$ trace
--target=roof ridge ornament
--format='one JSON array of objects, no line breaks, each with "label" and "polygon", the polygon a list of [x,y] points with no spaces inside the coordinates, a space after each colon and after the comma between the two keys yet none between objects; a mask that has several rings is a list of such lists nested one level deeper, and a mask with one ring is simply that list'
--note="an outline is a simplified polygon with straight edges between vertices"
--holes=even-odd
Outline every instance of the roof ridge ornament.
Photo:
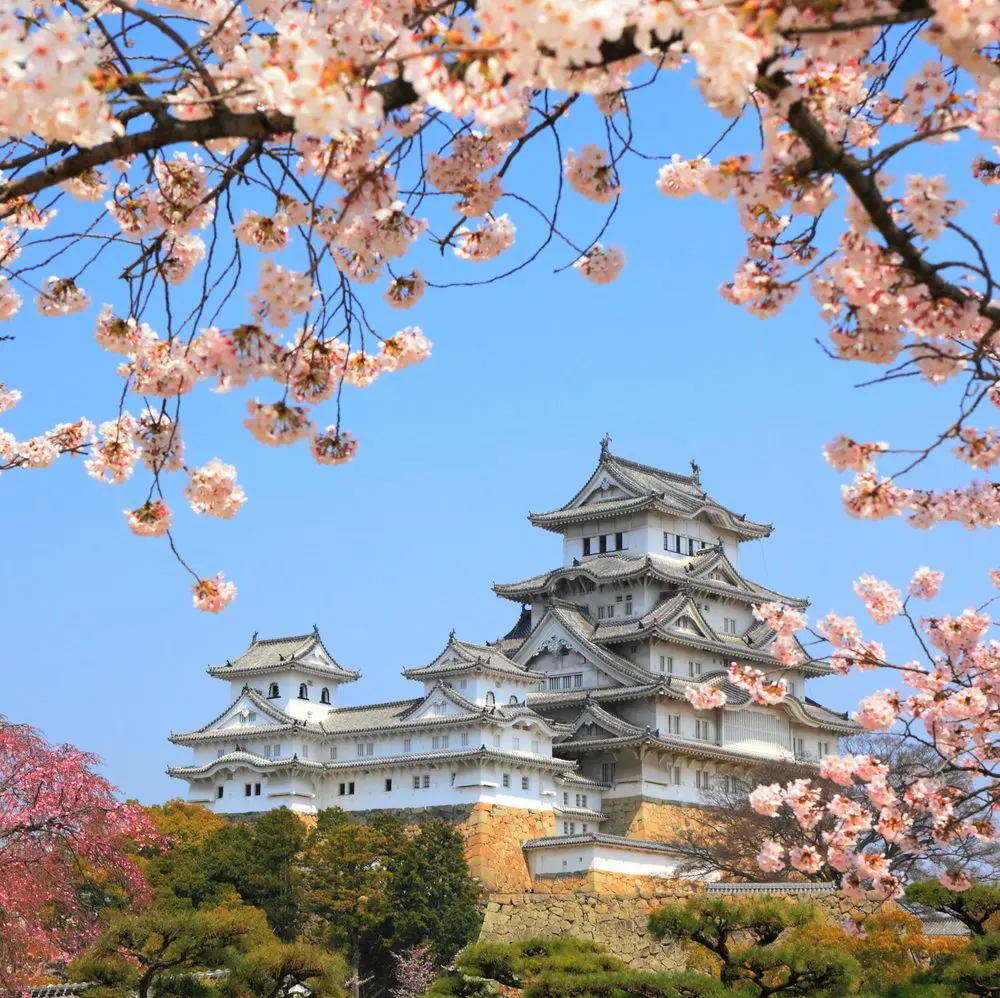
[{"label": "roof ridge ornament", "polygon": [[258,638],[258,633],[260,632],[254,631],[251,640],[252,645],[256,643]]},{"label": "roof ridge ornament", "polygon": [[692,473],[691,476],[696,485],[700,485],[700,474],[701,470],[699,465],[695,459],[691,459],[690,464]]},{"label": "roof ridge ornament", "polygon": [[605,433],[600,442],[600,458],[603,460],[607,458],[610,454],[609,447],[612,439],[608,433]]}]

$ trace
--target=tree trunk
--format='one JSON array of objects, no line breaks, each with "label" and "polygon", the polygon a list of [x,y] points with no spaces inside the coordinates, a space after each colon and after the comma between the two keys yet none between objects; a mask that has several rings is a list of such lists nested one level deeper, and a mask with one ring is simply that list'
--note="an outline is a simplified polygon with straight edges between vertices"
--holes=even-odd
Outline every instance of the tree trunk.
[{"label": "tree trunk", "polygon": [[351,960],[352,976],[350,981],[352,998],[360,998],[361,992],[360,963],[361,953],[360,941],[356,936],[352,939],[351,946]]}]

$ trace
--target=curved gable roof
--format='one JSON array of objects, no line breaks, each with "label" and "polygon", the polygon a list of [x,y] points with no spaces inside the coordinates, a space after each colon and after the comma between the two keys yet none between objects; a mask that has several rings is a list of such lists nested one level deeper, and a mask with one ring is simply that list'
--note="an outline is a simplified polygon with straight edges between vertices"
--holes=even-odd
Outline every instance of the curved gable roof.
[{"label": "curved gable roof", "polygon": [[[603,443],[599,463],[585,484],[566,504],[550,512],[529,514],[529,519],[534,525],[558,531],[562,525],[596,515],[603,516],[654,506],[666,512],[692,519],[704,515],[712,521],[744,538],[766,537],[773,530],[770,524],[755,522],[721,505],[702,489],[698,473],[682,475],[614,456]],[[608,490],[614,486],[626,495],[588,503],[587,499],[598,489]]]},{"label": "curved gable roof", "polygon": [[207,672],[214,677],[230,679],[293,667],[305,671],[309,671],[333,681],[351,681],[359,678],[360,673],[342,668],[324,646],[318,628],[307,634],[261,639],[255,634],[248,649],[238,657],[221,665],[210,666]]}]

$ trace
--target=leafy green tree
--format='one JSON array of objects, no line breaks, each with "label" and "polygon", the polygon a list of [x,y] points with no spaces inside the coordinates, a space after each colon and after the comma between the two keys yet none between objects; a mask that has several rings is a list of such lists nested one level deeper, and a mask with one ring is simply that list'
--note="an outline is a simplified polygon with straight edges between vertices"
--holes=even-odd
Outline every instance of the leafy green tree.
[{"label": "leafy green tree", "polygon": [[666,906],[653,913],[649,920],[650,932],[656,939],[695,943],[717,959],[721,985],[750,996],[791,998],[801,996],[834,998],[849,993],[858,981],[859,968],[856,960],[836,947],[794,940],[780,941],[787,930],[800,928],[817,920],[815,909],[808,905],[753,899],[734,901],[701,896],[693,898],[679,906]]},{"label": "leafy green tree", "polygon": [[345,994],[344,984],[348,972],[344,960],[339,956],[307,943],[283,943],[273,938],[256,944],[244,954],[237,954],[231,959],[226,976],[220,980],[217,990],[218,998],[283,998],[291,993],[293,988],[303,985],[314,998],[339,998]]},{"label": "leafy green tree", "polygon": [[233,950],[247,949],[270,935],[263,913],[248,906],[189,909],[155,905],[141,914],[113,912],[96,942],[70,964],[66,975],[72,981],[94,981],[109,995],[148,998],[154,990],[157,995],[198,990],[197,982],[190,981],[193,972],[225,967]]},{"label": "leafy green tree", "polygon": [[309,916],[307,930],[314,942],[346,951],[349,956],[352,994],[359,998],[363,969],[367,972],[372,962],[363,960],[366,954],[380,950],[392,912],[391,875],[399,844],[399,837],[383,827],[327,820],[311,839],[306,861],[304,905]]},{"label": "leafy green tree", "polygon": [[443,821],[431,821],[421,826],[415,834],[407,839],[393,864],[390,888],[390,904],[393,912],[391,946],[395,952],[426,943],[438,963],[447,962],[478,933],[480,918],[477,906],[479,887],[469,875],[462,838],[452,825]]},{"label": "leafy green tree", "polygon": [[908,886],[905,893],[906,900],[949,914],[958,919],[975,935],[984,935],[992,928],[1000,927],[1000,918],[995,918],[1000,912],[1000,884],[975,883],[965,892],[956,892],[945,887],[935,879],[916,882]]}]

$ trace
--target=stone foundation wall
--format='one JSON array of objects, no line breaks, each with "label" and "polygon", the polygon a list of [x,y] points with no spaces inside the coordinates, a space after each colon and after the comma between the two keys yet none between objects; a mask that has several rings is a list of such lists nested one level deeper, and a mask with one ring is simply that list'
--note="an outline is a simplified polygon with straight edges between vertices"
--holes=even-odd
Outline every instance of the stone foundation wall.
[{"label": "stone foundation wall", "polygon": [[555,814],[484,804],[475,804],[466,818],[457,824],[458,831],[465,837],[467,859],[471,875],[481,880],[490,891],[524,891],[531,888],[531,879],[522,847],[523,843],[529,839],[556,835]]},{"label": "stone foundation wall", "polygon": [[[660,880],[644,885],[636,883],[637,878],[628,878],[635,885],[631,895],[589,891],[556,891],[540,893],[541,879],[535,882],[535,893],[490,895],[479,939],[486,941],[510,942],[543,937],[572,937],[594,940],[634,968],[654,971],[684,969],[686,954],[678,944],[661,944],[649,935],[647,927],[649,915],[665,904],[680,903],[695,894],[703,892],[703,886],[697,882]],[[826,911],[831,920],[839,922],[849,914],[867,916],[875,913],[880,906],[874,903],[855,904],[835,892],[799,894],[768,891],[765,896],[770,899],[810,903]],[[553,882],[562,880],[567,887],[580,878],[543,878]]]},{"label": "stone foundation wall", "polygon": [[648,840],[669,842],[676,839],[678,829],[684,827],[698,810],[697,806],[668,802],[640,796],[603,799],[602,812],[605,817],[601,825],[602,833],[624,836]]}]

